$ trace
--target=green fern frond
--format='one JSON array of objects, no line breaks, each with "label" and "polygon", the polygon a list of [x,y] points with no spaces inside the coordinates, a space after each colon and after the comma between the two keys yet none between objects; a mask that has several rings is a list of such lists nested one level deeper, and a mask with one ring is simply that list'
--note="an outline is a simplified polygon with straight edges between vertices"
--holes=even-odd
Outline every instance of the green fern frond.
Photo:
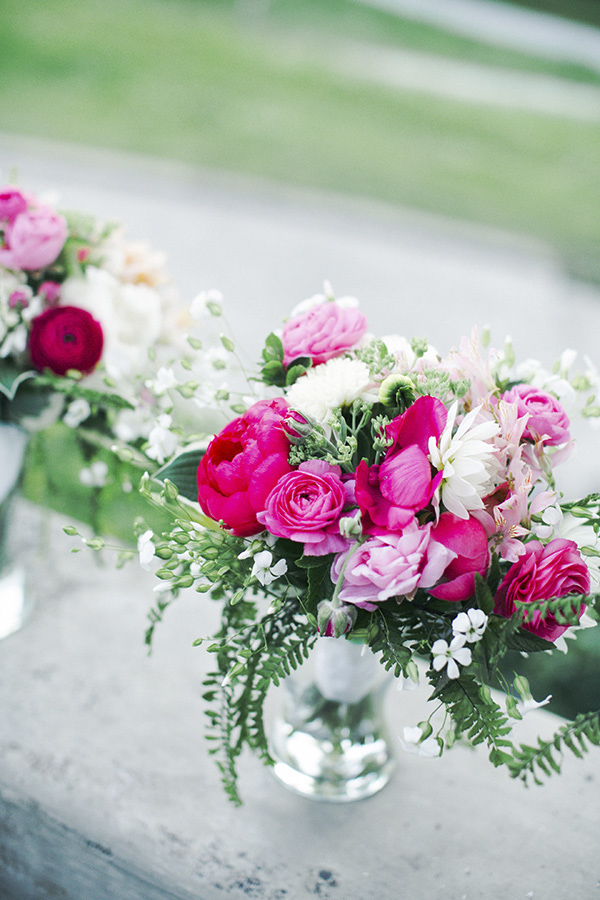
[{"label": "green fern frond", "polygon": [[506,736],[512,730],[508,719],[499,706],[492,698],[491,693],[487,687],[479,685],[473,677],[463,673],[459,679],[449,679],[443,675],[430,699],[439,699],[444,703],[453,721],[456,736],[466,735],[472,745],[487,743],[490,761],[496,766],[509,762],[512,758],[505,748],[512,748],[512,743]]},{"label": "green fern frond", "polygon": [[537,745],[531,746],[523,744],[518,748],[513,748],[513,756],[507,763],[511,776],[522,780],[526,785],[531,779],[536,784],[543,784],[542,776],[548,777],[554,773],[560,774],[565,748],[580,759],[590,750],[590,745],[600,746],[600,710],[579,715],[572,721],[560,727],[552,738],[546,740],[538,739]]}]

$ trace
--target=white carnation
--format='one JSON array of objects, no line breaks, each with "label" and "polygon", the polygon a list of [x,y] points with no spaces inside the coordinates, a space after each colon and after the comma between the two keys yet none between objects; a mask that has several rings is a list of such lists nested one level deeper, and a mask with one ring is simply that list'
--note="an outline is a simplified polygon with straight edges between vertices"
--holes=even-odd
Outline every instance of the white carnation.
[{"label": "white carnation", "polygon": [[335,358],[310,370],[295,382],[286,395],[291,407],[321,424],[326,424],[333,410],[340,407],[348,406],[358,399],[370,399],[368,389],[371,384],[371,378],[368,366],[361,361],[345,358]]}]

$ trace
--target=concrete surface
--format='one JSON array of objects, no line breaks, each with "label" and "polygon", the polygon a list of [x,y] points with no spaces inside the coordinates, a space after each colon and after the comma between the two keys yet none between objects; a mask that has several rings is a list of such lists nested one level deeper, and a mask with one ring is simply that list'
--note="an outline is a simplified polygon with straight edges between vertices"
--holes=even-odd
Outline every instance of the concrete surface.
[{"label": "concrete surface", "polygon": [[[242,760],[243,809],[229,806],[203,740],[202,679],[208,656],[191,642],[214,627],[216,610],[201,594],[180,599],[157,632],[154,654],[148,658],[143,643],[146,613],[152,599],[153,579],[135,564],[120,572],[95,565],[88,554],[71,555],[60,517],[48,518],[46,555],[29,560],[37,609],[25,628],[0,643],[0,893],[3,900],[237,900],[252,897],[262,900],[346,900],[414,898],[426,900],[592,900],[599,896],[600,756],[596,751],[582,762],[567,758],[564,776],[527,790],[490,766],[484,753],[457,749],[438,762],[401,754],[395,778],[380,795],[353,806],[324,806],[289,795],[255,759]],[[548,363],[568,344],[579,347],[597,359],[600,307],[597,290],[569,282],[554,257],[525,240],[335,197],[303,195],[261,182],[248,182],[134,158],[112,157],[73,147],[44,146],[0,136],[0,171],[17,165],[22,183],[33,190],[58,189],[65,204],[125,220],[132,236],[166,249],[185,296],[210,286],[223,289],[237,332],[255,358],[263,337],[293,305],[331,279],[339,294],[356,293],[375,333],[427,334],[444,352],[475,322],[489,322],[499,340],[510,329],[520,356],[536,355]],[[389,720],[395,733],[419,720],[421,695],[389,693]],[[569,487],[578,491],[598,484],[597,431],[584,446]],[[542,711],[526,717],[523,736],[549,731],[555,722]],[[35,532],[36,511],[24,505],[20,527],[25,547]]]}]

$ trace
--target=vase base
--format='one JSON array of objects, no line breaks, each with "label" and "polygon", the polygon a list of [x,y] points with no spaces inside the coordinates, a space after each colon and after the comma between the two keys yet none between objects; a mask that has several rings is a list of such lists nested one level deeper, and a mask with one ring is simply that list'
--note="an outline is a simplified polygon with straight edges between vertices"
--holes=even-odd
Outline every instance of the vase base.
[{"label": "vase base", "polygon": [[389,753],[386,740],[380,739],[345,745],[344,741],[332,751],[332,745],[306,733],[296,732],[278,735],[274,742],[274,776],[289,790],[304,797],[325,802],[351,802],[367,798],[379,792],[389,781],[395,764]]}]

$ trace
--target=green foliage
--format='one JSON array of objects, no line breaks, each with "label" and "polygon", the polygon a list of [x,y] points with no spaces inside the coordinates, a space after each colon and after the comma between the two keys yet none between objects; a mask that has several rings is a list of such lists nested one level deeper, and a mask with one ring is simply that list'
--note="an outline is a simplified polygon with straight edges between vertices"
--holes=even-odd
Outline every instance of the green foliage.
[{"label": "green foliage", "polygon": [[198,496],[197,473],[198,466],[205,450],[194,449],[185,451],[176,457],[170,463],[160,468],[153,477],[163,482],[168,479],[175,485],[182,496],[192,501],[196,501]]},{"label": "green foliage", "polygon": [[590,746],[600,746],[600,710],[578,715],[573,721],[561,726],[550,740],[538,739],[537,744],[532,746],[523,744],[518,748],[513,748],[513,756],[507,763],[511,776],[520,779],[526,784],[531,780],[538,785],[543,783],[542,777],[560,773],[565,750],[568,750],[578,758],[582,758],[584,753],[588,752]]}]

